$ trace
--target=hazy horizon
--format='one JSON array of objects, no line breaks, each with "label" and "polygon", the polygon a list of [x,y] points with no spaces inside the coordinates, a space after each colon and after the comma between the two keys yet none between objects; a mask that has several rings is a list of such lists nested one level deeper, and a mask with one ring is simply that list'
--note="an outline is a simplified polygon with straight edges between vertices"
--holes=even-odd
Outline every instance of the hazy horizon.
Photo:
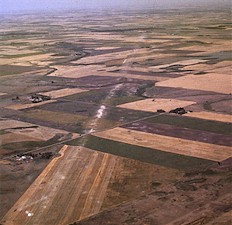
[{"label": "hazy horizon", "polygon": [[205,7],[209,8],[216,7],[222,8],[226,7],[231,6],[230,0],[162,0],[164,1],[156,0],[145,0],[141,1],[137,0],[119,0],[115,1],[111,0],[69,0],[68,3],[64,0],[17,0],[0,0],[0,13],[10,13],[27,11],[28,12],[39,11],[76,10],[103,10],[110,9],[114,10],[121,9],[127,10],[136,9],[166,9],[164,8],[172,9],[198,7]]}]

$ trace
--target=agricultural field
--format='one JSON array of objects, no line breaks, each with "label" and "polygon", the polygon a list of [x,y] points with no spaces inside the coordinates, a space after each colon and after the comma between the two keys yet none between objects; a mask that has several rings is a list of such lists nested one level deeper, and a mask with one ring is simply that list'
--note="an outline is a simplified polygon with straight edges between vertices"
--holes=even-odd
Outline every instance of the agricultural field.
[{"label": "agricultural field", "polygon": [[[182,176],[183,172],[174,169],[170,169],[163,167],[159,167],[133,160],[123,158],[81,147],[74,147],[65,145],[60,151],[60,156],[52,160],[49,164],[25,193],[16,203],[4,218],[9,224],[13,223],[24,224],[26,221],[30,223],[38,223],[42,220],[48,224],[68,224],[77,220],[81,220],[116,205],[134,198],[138,195],[148,193],[152,190],[154,186],[159,184],[154,181],[155,174],[159,171],[165,172],[166,176],[162,178],[157,178],[156,181],[167,183],[177,178]],[[28,202],[29,195],[33,198],[33,202]],[[28,218],[29,213],[33,214],[33,217]],[[142,180],[144,185],[138,185]],[[54,201],[55,198],[60,200]],[[24,213],[26,209],[28,213]],[[73,191],[69,192],[70,188]]]},{"label": "agricultural field", "polygon": [[0,197],[1,204],[0,215],[0,225],[98,225],[103,224],[124,225],[209,224],[232,224],[232,147],[231,135],[232,131],[231,66],[231,14],[229,10],[213,10],[189,11],[180,10],[155,11],[105,12],[99,11],[86,13],[73,11],[50,14],[1,15],[0,34]]}]

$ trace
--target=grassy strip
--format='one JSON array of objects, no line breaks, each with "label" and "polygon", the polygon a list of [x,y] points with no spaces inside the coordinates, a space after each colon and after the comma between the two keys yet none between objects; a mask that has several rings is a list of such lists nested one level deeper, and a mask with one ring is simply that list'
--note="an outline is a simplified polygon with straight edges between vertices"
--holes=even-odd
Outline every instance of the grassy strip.
[{"label": "grassy strip", "polygon": [[174,126],[199,130],[207,131],[215,133],[230,135],[232,132],[232,127],[230,123],[226,123],[222,122],[214,121],[207,120],[195,118],[181,116],[167,115],[160,115],[160,116],[148,119],[147,121],[152,123],[156,123],[172,125]]},{"label": "grassy strip", "polygon": [[141,100],[145,99],[143,97],[133,96],[121,96],[119,97],[113,97],[109,99],[106,101],[105,102],[106,105],[116,106],[119,105],[132,102]]},{"label": "grassy strip", "polygon": [[1,58],[10,59],[18,58],[32,56],[37,55],[41,55],[46,53],[38,52],[34,52],[32,53],[23,54],[9,55],[5,55]]},{"label": "grassy strip", "polygon": [[5,130],[0,130],[0,135],[2,135],[7,133],[9,132],[3,131]]},{"label": "grassy strip", "polygon": [[205,168],[213,163],[213,161],[202,159],[171,153],[165,152],[144,147],[137,146],[102,138],[93,136],[88,136],[84,138],[74,141],[69,142],[68,144],[73,145],[82,145],[84,142],[84,146],[94,150],[96,150],[132,159],[138,160],[144,162],[149,163],[181,170],[185,171],[189,171],[194,169]]}]

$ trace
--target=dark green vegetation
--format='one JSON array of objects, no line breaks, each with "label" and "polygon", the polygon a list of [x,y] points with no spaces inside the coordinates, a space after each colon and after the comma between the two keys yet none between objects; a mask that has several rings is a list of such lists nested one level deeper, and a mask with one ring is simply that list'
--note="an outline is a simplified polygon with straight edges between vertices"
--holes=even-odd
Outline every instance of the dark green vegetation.
[{"label": "dark green vegetation", "polygon": [[7,132],[3,130],[0,130],[0,135],[6,134]]},{"label": "dark green vegetation", "polygon": [[128,158],[135,159],[140,161],[167,167],[188,171],[201,168],[205,168],[213,163],[213,161],[196,158],[188,156],[181,155],[165,152],[144,147],[137,146],[106,139],[94,136],[90,136],[84,137],[86,139],[84,140],[79,139],[78,141],[72,141],[68,143],[71,145],[80,145],[84,143],[84,146],[94,150],[96,150]]},{"label": "dark green vegetation", "polygon": [[134,96],[122,96],[118,97],[113,97],[109,99],[107,99],[104,103],[107,105],[115,106],[131,102],[142,100],[144,99],[144,97]]}]

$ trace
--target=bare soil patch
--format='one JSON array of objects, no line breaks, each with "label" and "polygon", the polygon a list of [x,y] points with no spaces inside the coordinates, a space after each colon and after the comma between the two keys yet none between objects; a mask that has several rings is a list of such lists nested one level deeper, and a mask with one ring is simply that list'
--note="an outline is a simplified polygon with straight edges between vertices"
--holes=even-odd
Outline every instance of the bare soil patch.
[{"label": "bare soil patch", "polygon": [[[44,224],[68,224],[77,220],[81,220],[123,202],[152,191],[158,184],[171,182],[179,177],[183,177],[183,172],[176,170],[144,163],[111,155],[106,153],[102,153],[81,147],[64,146],[60,151],[60,156],[53,159],[50,163],[34,182],[2,219],[3,224],[10,224],[17,221],[17,224],[33,224],[37,223]],[[158,173],[163,173],[164,177],[154,177]],[[137,185],[143,180],[143,185]]]},{"label": "bare soil patch", "polygon": [[52,98],[60,98],[66,96],[75,94],[85,92],[89,90],[86,90],[78,88],[64,88],[66,89],[61,89],[52,91],[39,93],[40,94],[48,96]]},{"label": "bare soil patch", "polygon": [[47,104],[52,103],[57,101],[55,100],[47,100],[49,101],[45,101],[36,103],[23,104],[19,103],[14,105],[7,106],[6,108],[15,110],[19,110],[31,108]]},{"label": "bare soil patch", "polygon": [[41,53],[43,54],[30,55],[29,53],[29,57],[27,54],[23,55],[19,55],[15,58],[16,57],[8,58],[1,58],[0,63],[0,65],[10,65],[16,63],[24,63],[22,64],[29,62],[31,64],[40,65],[44,66],[49,64],[49,62],[44,62],[53,56],[51,55],[53,54],[45,54]]},{"label": "bare soil patch", "polygon": [[231,81],[230,76],[222,74],[217,74],[209,73],[211,74],[199,75],[189,75],[171,79],[166,81],[156,83],[156,86],[172,87],[199,90],[215,92],[227,94],[231,94]]},{"label": "bare soil patch", "polygon": [[160,109],[162,109],[166,111],[169,111],[175,108],[181,107],[185,107],[196,103],[197,102],[179,100],[175,99],[163,99],[155,98],[153,99],[147,99],[139,101],[118,105],[118,107],[136,110],[139,110],[151,112],[155,112]]},{"label": "bare soil patch", "polygon": [[10,143],[18,142],[35,141],[41,141],[42,139],[34,137],[30,137],[22,134],[8,133],[1,135],[0,145],[4,145]]},{"label": "bare soil patch", "polygon": [[68,66],[57,67],[57,71],[49,75],[49,76],[53,76],[71,78],[79,78],[94,75],[101,76],[105,76],[110,77],[108,76],[117,77],[123,77],[135,79],[145,80],[160,81],[167,80],[167,78],[163,77],[146,76],[142,75],[138,75],[126,73],[107,72],[107,67],[106,67],[103,65],[96,65],[92,64],[94,65],[79,65],[74,67]]},{"label": "bare soil patch", "polygon": [[[42,126],[38,126],[34,124],[28,123],[23,122],[14,120],[2,120],[4,121],[0,121],[0,128],[13,133],[15,134],[24,135],[28,137],[46,141],[52,138],[57,134],[67,135],[70,133],[69,132],[52,128]],[[79,136],[77,133],[76,136]]]},{"label": "bare soil patch", "polygon": [[100,51],[105,50],[114,50],[120,48],[118,47],[99,47],[94,49],[98,51],[99,49]]}]

